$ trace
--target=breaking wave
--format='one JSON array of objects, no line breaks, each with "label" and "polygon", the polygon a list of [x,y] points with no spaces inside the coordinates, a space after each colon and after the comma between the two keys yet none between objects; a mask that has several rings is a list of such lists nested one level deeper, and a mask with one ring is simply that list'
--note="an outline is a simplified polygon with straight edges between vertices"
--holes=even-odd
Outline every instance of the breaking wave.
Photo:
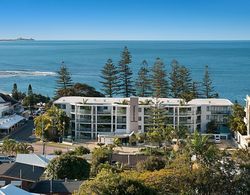
[{"label": "breaking wave", "polygon": [[43,76],[54,76],[57,74],[54,72],[50,72],[34,71],[29,71],[22,70],[18,71],[0,71],[0,78],[17,77],[28,77],[26,76],[30,77]]}]

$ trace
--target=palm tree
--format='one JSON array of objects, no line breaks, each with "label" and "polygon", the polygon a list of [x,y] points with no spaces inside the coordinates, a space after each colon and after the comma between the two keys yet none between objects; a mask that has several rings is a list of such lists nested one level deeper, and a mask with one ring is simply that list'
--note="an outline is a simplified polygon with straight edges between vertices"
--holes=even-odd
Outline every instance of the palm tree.
[{"label": "palm tree", "polygon": [[195,157],[195,161],[196,161],[205,165],[207,165],[214,161],[218,155],[219,153],[218,148],[213,144],[209,142],[209,136],[205,135],[202,135],[196,130],[194,133],[192,138],[188,140],[188,142],[187,147],[189,151],[191,157]]},{"label": "palm tree", "polygon": [[17,143],[15,148],[16,152],[17,153],[26,154],[33,153],[34,151],[34,149],[32,145],[26,143],[20,142],[21,143]]}]

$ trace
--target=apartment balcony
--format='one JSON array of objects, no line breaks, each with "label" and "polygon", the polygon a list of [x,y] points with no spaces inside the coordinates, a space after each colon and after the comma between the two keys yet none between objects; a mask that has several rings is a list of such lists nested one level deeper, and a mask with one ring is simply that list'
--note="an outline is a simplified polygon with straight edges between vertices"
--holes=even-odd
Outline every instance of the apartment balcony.
[{"label": "apartment balcony", "polygon": [[211,111],[211,114],[219,114],[230,115],[231,113],[231,111]]},{"label": "apartment balcony", "polygon": [[196,111],[196,115],[201,115],[201,111]]},{"label": "apartment balcony", "polygon": [[77,119],[77,122],[80,123],[92,123],[91,119]]},{"label": "apartment balcony", "polygon": [[77,129],[77,131],[82,131],[87,132],[85,131],[90,132],[93,130],[90,128],[79,128],[81,129]]},{"label": "apartment balcony", "polygon": [[180,114],[179,115],[185,116],[192,115],[195,113],[191,111],[184,112],[182,111],[178,113]]},{"label": "apartment balcony", "polygon": [[100,115],[111,115],[111,110],[100,110],[102,111],[97,111],[97,114]]},{"label": "apartment balcony", "polygon": [[196,120],[196,123],[201,123],[201,122],[200,118],[199,120]]},{"label": "apartment balcony", "polygon": [[120,115],[126,115],[126,110],[117,110],[117,114]]},{"label": "apartment balcony", "polygon": [[120,123],[125,124],[126,122],[126,120],[117,120],[117,123]]},{"label": "apartment balcony", "polygon": [[111,132],[111,128],[97,128],[97,132]]},{"label": "apartment balcony", "polygon": [[80,110],[76,113],[86,115],[90,115],[91,114],[91,110]]},{"label": "apartment balcony", "polygon": [[97,123],[111,123],[111,119],[99,119],[98,118]]},{"label": "apartment balcony", "polygon": [[181,120],[180,119],[179,124],[193,124],[193,120]]}]

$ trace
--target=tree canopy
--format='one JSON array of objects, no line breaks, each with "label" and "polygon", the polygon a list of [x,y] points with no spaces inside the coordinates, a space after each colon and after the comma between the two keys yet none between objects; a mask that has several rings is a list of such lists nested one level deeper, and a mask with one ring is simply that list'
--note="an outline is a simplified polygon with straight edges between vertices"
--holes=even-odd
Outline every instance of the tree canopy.
[{"label": "tree canopy", "polygon": [[80,179],[78,180],[86,179],[89,177],[90,167],[90,165],[84,158],[73,155],[65,154],[63,154],[51,160],[48,165],[46,169],[46,177],[52,179],[66,179],[64,178],[71,179]]}]

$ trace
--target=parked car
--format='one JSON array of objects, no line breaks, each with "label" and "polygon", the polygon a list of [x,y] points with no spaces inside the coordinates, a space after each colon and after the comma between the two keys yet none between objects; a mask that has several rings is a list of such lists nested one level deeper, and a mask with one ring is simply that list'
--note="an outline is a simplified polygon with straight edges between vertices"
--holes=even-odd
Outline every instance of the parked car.
[{"label": "parked car", "polygon": [[215,139],[214,142],[217,143],[221,143],[221,140],[220,135],[215,135]]},{"label": "parked car", "polygon": [[0,156],[0,162],[3,163],[11,163],[15,161],[15,160],[7,156]]}]

